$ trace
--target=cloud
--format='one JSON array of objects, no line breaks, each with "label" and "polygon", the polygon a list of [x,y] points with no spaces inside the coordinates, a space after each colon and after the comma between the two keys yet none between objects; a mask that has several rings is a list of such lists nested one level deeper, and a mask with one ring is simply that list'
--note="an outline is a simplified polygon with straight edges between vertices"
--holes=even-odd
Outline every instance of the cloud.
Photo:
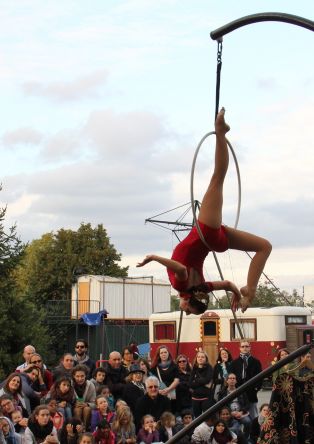
[{"label": "cloud", "polygon": [[10,131],[5,132],[1,138],[2,144],[7,147],[13,147],[19,145],[29,145],[38,144],[42,141],[43,137],[42,133],[30,127],[23,127],[25,128],[20,128]]},{"label": "cloud", "polygon": [[75,80],[66,82],[53,82],[45,84],[38,81],[30,81],[22,84],[22,88],[25,94],[29,96],[33,96],[46,97],[58,101],[73,101],[81,99],[81,98],[97,96],[97,90],[107,81],[108,75],[108,70],[99,70],[97,71],[80,77]]}]

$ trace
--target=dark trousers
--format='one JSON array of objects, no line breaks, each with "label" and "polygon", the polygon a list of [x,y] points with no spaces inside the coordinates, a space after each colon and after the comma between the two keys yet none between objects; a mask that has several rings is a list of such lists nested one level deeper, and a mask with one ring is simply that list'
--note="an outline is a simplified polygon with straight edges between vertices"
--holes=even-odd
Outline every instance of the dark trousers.
[{"label": "dark trousers", "polygon": [[205,411],[213,405],[213,401],[211,399],[207,398],[203,400],[198,400],[192,399],[192,407],[193,413],[195,418],[199,416]]}]

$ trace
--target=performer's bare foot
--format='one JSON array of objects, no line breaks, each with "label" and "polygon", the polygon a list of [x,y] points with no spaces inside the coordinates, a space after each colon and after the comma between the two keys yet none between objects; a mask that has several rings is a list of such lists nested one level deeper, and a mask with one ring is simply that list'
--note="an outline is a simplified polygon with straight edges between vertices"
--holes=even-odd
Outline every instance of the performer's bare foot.
[{"label": "performer's bare foot", "polygon": [[245,286],[240,289],[240,290],[242,297],[239,303],[241,307],[241,311],[244,313],[247,309],[249,307],[250,307],[255,295],[255,294],[250,293],[247,286]]},{"label": "performer's bare foot", "polygon": [[221,108],[221,109],[217,115],[215,123],[215,130],[217,135],[220,134],[225,134],[230,130],[230,126],[226,123],[224,117],[225,113],[225,109],[223,108]]}]

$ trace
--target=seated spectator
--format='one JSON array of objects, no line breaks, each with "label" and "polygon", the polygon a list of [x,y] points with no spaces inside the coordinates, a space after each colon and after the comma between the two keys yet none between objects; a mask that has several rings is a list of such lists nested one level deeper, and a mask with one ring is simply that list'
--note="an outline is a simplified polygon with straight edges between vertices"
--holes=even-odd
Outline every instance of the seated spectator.
[{"label": "seated spectator", "polygon": [[[180,415],[182,420],[181,429],[185,427],[190,424],[193,420],[193,414],[192,409],[183,409]],[[187,442],[187,443],[191,442],[192,435],[193,433],[193,429],[190,429],[187,433],[186,431],[185,437],[180,439],[179,443]]]},{"label": "seated spectator", "polygon": [[21,435],[24,435],[26,427],[28,422],[27,418],[23,418],[22,414],[20,410],[16,410],[12,412],[11,419],[14,426],[15,432]]},{"label": "seated spectator", "polygon": [[148,376],[153,376],[153,374],[150,370],[150,366],[147,360],[143,358],[139,358],[137,362],[139,366],[139,367],[144,371],[143,380],[144,385],[146,380]]},{"label": "seated spectator", "polygon": [[46,397],[46,401],[52,399],[57,400],[58,408],[63,415],[66,420],[72,417],[73,408],[76,398],[75,399],[74,389],[71,383],[71,379],[66,376],[60,378],[54,383]]},{"label": "seated spectator", "polygon": [[122,355],[122,365],[129,371],[132,364],[133,364],[134,360],[133,351],[131,347],[127,346],[122,349],[121,357]]},{"label": "seated spectator", "polygon": [[112,410],[113,411],[115,407],[115,401],[113,396],[110,391],[109,387],[106,385],[102,386],[100,386],[96,391],[97,396],[102,395],[106,397],[110,410]]},{"label": "seated spectator", "polygon": [[71,353],[66,353],[61,357],[59,365],[53,370],[53,380],[55,381],[61,378],[66,376],[70,378],[71,380],[72,372],[72,371],[74,367],[74,361],[73,357]]},{"label": "seated spectator", "polygon": [[217,419],[216,415],[212,415],[206,420],[194,429],[191,440],[191,442],[197,444],[201,444],[208,443],[212,433],[213,429],[213,425],[216,421]]},{"label": "seated spectator", "polygon": [[95,442],[94,438],[92,434],[88,432],[85,432],[80,435],[79,436],[77,443],[80,444],[95,444]]},{"label": "seated spectator", "polygon": [[2,432],[4,443],[9,444],[21,444],[22,440],[22,438],[15,430],[13,424],[10,419],[3,416],[0,416],[0,432]]},{"label": "seated spectator", "polygon": [[154,417],[157,422],[164,411],[171,411],[171,404],[169,399],[165,396],[159,394],[159,381],[156,377],[152,376],[147,378],[145,383],[146,387],[147,393],[136,402],[136,416],[135,418],[138,431],[141,425],[141,421],[144,415],[149,414]]},{"label": "seated spectator", "polygon": [[73,410],[74,416],[76,418],[82,420],[86,430],[90,427],[91,411],[95,406],[96,393],[94,384],[90,381],[86,379],[89,373],[89,369],[84,365],[78,365],[73,368],[72,373],[74,393],[76,399]]},{"label": "seated spectator", "polygon": [[24,362],[17,367],[16,370],[18,372],[22,372],[29,365],[30,357],[30,356],[36,352],[35,347],[31,345],[26,345],[23,350],[23,354]]},{"label": "seated spectator", "polygon": [[219,419],[223,420],[226,424],[230,431],[231,430],[236,435],[238,440],[237,443],[240,444],[247,444],[247,440],[244,435],[241,429],[241,425],[236,419],[231,416],[231,411],[229,407],[225,406],[220,410],[219,415]]},{"label": "seated spectator", "polygon": [[125,385],[125,379],[128,374],[128,370],[122,365],[122,359],[120,353],[116,351],[110,353],[108,362],[105,364],[106,378],[106,382],[115,400],[122,397],[123,390]]},{"label": "seated spectator", "polygon": [[214,424],[214,426],[209,439],[207,443],[218,444],[229,444],[236,443],[237,441],[237,436],[233,432],[229,430],[226,424],[223,420],[219,419]]},{"label": "seated spectator", "polygon": [[92,410],[91,423],[91,431],[93,432],[95,431],[97,426],[102,420],[106,420],[110,425],[115,417],[115,413],[110,410],[109,407],[107,400],[103,395],[100,395],[96,397],[96,408]]},{"label": "seated spectator", "polygon": [[179,430],[180,429],[176,424],[175,416],[170,412],[165,411],[162,415],[161,415],[158,426],[159,438],[161,442],[166,442],[176,434]]},{"label": "seated spectator", "polygon": [[12,420],[12,413],[18,410],[22,413],[22,408],[18,406],[12,395],[8,394],[2,394],[0,398],[0,408],[2,415],[7,417]]},{"label": "seated spectator", "polygon": [[40,404],[40,390],[45,391],[46,387],[41,378],[42,384],[38,384],[39,392],[35,391],[34,386],[38,380],[40,371],[36,366],[29,366],[23,370],[25,371],[20,373],[21,377],[22,385],[22,391],[29,401],[30,405],[30,411],[34,410],[36,406]]},{"label": "seated spectator", "polygon": [[314,364],[312,361],[312,359],[311,352],[308,352],[302,355],[301,356],[300,361],[300,365],[299,376],[301,377],[305,377],[309,375],[314,375]]},{"label": "seated spectator", "polygon": [[[230,409],[232,417],[238,421],[239,423],[243,425],[245,437],[248,438],[250,430],[251,423],[251,419],[248,412],[249,406],[249,402],[247,397],[245,393],[239,395],[227,404]],[[220,399],[224,399],[223,398],[236,390],[236,385],[237,381],[235,373],[230,373],[226,381],[227,385],[220,393]]]},{"label": "seated spectator", "polygon": [[144,373],[140,368],[138,364],[134,364],[130,366],[129,374],[126,379],[126,383],[123,392],[122,397],[125,401],[131,410],[134,417],[135,415],[135,409],[136,403],[139,398],[143,397],[146,391],[144,385],[142,381]]},{"label": "seated spectator", "polygon": [[50,399],[46,404],[50,413],[51,420],[53,421],[53,424],[57,431],[59,436],[59,432],[62,429],[65,419],[63,415],[58,409],[57,401],[54,399]]},{"label": "seated spectator", "polygon": [[[33,386],[34,390],[40,392],[41,394],[40,396],[41,398],[47,394],[51,387],[53,383],[53,376],[51,371],[47,369],[40,354],[36,353],[33,353],[30,357],[29,364],[31,365],[35,365],[39,370],[40,371],[38,380],[36,382]],[[45,385],[45,389],[43,390],[40,388]]]},{"label": "seated spectator", "polygon": [[258,417],[254,418],[251,425],[250,434],[250,444],[256,444],[260,434],[261,428],[261,426],[269,414],[269,406],[267,403],[263,403],[260,408]]},{"label": "seated spectator", "polygon": [[39,443],[52,444],[58,444],[59,442],[57,435],[57,432],[50,417],[50,413],[46,405],[41,405],[36,407],[29,419],[27,428],[26,428],[24,436],[24,444],[35,444]]},{"label": "seated spectator", "polygon": [[0,396],[7,394],[11,395],[17,406],[21,407],[22,411],[24,417],[28,417],[31,412],[29,399],[25,395],[22,391],[22,386],[21,373],[15,372],[9,375],[4,382],[2,387],[0,390]]},{"label": "seated spectator", "polygon": [[97,429],[93,432],[93,436],[95,440],[95,444],[115,444],[115,434],[111,431],[111,427],[109,423],[104,419],[97,425]]},{"label": "seated spectator", "polygon": [[119,444],[127,443],[128,444],[135,444],[136,442],[135,425],[134,425],[132,413],[128,407],[124,407],[117,410],[115,418],[112,424],[112,430],[116,437],[116,443]]},{"label": "seated spectator", "polygon": [[87,353],[88,351],[88,342],[83,339],[78,339],[76,340],[75,349],[75,353],[73,357],[74,359],[74,366],[79,365],[85,365],[89,370],[87,377],[87,380],[91,378],[96,367],[95,361],[94,361],[89,357]]},{"label": "seated spectator", "polygon": [[78,439],[79,435],[83,433],[84,429],[83,425],[81,421],[75,418],[71,418],[66,420],[65,421],[62,428],[60,432],[60,444],[77,444]]},{"label": "seated spectator", "polygon": [[157,425],[154,419],[151,415],[145,415],[142,419],[142,426],[139,431],[137,435],[137,443],[151,444],[155,442],[159,442],[160,441],[158,429],[157,431],[156,426]]},{"label": "seated spectator", "polygon": [[94,370],[91,381],[95,386],[96,392],[99,387],[103,385],[106,377],[105,369],[103,367],[99,367]]}]

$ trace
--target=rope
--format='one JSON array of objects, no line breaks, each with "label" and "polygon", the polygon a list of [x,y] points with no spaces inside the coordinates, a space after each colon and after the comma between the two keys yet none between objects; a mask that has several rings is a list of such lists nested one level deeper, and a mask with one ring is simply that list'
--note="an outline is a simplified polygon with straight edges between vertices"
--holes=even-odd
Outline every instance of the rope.
[{"label": "rope", "polygon": [[[196,149],[193,159],[191,171],[190,187],[191,205],[192,210],[193,214],[194,223],[198,232],[200,238],[206,247],[210,250],[212,249],[207,243],[202,233],[198,222],[196,213],[196,209],[194,205],[194,178],[196,161],[200,150],[205,140],[210,136],[215,134],[215,132],[209,132],[203,136]],[[236,217],[234,227],[236,229],[239,221],[241,205],[241,180],[239,167],[237,159],[235,153],[231,144],[227,138],[226,140],[229,148],[232,154],[236,168],[238,184],[238,200]],[[245,339],[239,323],[235,311],[231,308],[234,319],[241,339]],[[215,252],[212,252],[221,280],[224,280],[224,278]],[[230,304],[231,305],[230,297],[227,291],[226,293],[227,297]]]}]

